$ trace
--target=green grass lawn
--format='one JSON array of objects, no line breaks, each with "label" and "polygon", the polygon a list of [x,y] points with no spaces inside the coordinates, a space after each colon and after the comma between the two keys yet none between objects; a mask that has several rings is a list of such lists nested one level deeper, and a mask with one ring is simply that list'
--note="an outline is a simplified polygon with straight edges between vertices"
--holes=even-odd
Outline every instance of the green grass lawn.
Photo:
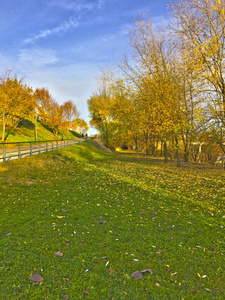
[{"label": "green grass lawn", "polygon": [[[0,299],[96,299],[181,299],[225,299],[225,252],[224,229],[225,173],[222,169],[190,163],[177,168],[173,162],[166,164],[160,159],[141,156],[137,157],[131,153],[112,154],[101,152],[89,142],[36,156],[30,157],[0,165]],[[36,273],[43,277],[43,281],[36,284],[27,278]],[[140,279],[132,278],[133,272],[151,269],[153,273],[143,272]],[[58,251],[62,256],[56,255]]]},{"label": "green grass lawn", "polygon": [[[26,119],[22,120],[18,127],[10,130],[10,132],[6,131],[7,138],[5,142],[7,142],[5,143],[12,142],[35,141],[35,120],[31,118],[26,120]],[[55,140],[60,139],[60,141],[62,137],[62,133],[64,135],[64,139],[76,139],[77,137],[81,137],[81,135],[80,134],[66,129],[59,131],[57,138],[53,133],[51,129],[39,120],[37,122],[37,140],[39,141],[50,140]],[[0,123],[0,138],[2,138],[2,127]]]}]

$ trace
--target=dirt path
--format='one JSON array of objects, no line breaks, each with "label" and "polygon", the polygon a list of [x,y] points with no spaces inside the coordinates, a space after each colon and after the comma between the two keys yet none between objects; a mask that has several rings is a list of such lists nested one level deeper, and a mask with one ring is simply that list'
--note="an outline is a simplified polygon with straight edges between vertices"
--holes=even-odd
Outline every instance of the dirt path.
[{"label": "dirt path", "polygon": [[105,146],[104,145],[101,139],[99,138],[101,137],[96,137],[95,139],[90,142],[98,148],[106,152],[111,153],[112,151],[108,148]]}]

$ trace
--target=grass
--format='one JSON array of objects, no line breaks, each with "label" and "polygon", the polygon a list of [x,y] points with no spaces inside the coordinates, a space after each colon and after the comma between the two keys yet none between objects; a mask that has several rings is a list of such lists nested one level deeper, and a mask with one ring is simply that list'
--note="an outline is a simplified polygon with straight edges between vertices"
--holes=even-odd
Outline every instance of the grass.
[{"label": "grass", "polygon": [[[5,142],[17,142],[30,141],[34,141],[35,139],[35,120],[31,118],[32,119],[25,119],[21,121],[17,128],[11,130]],[[51,129],[40,121],[38,119],[37,124],[37,140],[39,141],[48,140],[52,140],[61,139],[63,133],[65,139],[74,139],[81,136],[80,134],[70,131],[67,130],[59,131],[57,138],[53,133]],[[2,127],[0,124],[0,137],[2,137]],[[7,131],[6,134],[8,133]]]},{"label": "grass", "polygon": [[[165,165],[162,160],[145,156],[137,157],[131,153],[109,154],[96,148],[89,142],[40,155],[10,162],[0,166],[0,196],[1,200],[0,221],[0,299],[116,299],[225,299],[224,256],[224,226],[225,174],[223,170],[191,163],[178,168],[171,162]],[[132,273],[150,268],[154,274],[146,272],[140,280],[132,278]],[[36,272],[43,277],[43,281],[36,284],[27,278]],[[59,250],[64,256],[55,255]]]}]

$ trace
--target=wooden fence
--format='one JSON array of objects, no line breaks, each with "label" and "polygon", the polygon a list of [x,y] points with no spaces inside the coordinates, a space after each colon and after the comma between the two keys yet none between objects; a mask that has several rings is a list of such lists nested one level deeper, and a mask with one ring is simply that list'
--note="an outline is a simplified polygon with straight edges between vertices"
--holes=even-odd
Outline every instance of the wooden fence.
[{"label": "wooden fence", "polygon": [[8,161],[12,159],[21,159],[22,157],[29,156],[36,154],[41,154],[41,153],[55,150],[61,148],[77,144],[89,139],[90,138],[76,138],[78,139],[58,140],[36,141],[22,142],[18,142],[0,143],[0,162],[6,163]]}]

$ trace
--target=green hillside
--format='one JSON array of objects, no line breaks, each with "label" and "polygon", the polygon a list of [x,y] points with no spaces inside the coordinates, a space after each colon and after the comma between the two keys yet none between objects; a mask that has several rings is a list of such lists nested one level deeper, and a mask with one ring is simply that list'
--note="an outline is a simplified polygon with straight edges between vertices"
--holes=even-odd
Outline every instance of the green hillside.
[{"label": "green hillside", "polygon": [[[35,139],[35,120],[33,119],[23,119],[17,128],[11,130],[7,137],[6,141],[4,142],[15,142],[30,141],[34,141]],[[57,137],[54,135],[51,129],[40,121],[37,121],[37,140],[50,140],[61,139],[63,133],[65,139],[73,139],[81,136],[80,134],[70,131],[66,130],[60,131]],[[0,139],[2,136],[2,127],[0,124]],[[7,136],[7,131],[6,134]]]},{"label": "green hillside", "polygon": [[166,300],[183,299],[187,300],[198,299],[225,299],[224,257],[225,253],[224,232],[224,192],[225,172],[212,166],[185,163],[178,169],[175,162],[165,164],[162,159],[128,153],[106,153],[95,147],[92,140],[83,143],[0,165],[0,299],[32,300],[93,299],[137,300],[144,299]]}]

